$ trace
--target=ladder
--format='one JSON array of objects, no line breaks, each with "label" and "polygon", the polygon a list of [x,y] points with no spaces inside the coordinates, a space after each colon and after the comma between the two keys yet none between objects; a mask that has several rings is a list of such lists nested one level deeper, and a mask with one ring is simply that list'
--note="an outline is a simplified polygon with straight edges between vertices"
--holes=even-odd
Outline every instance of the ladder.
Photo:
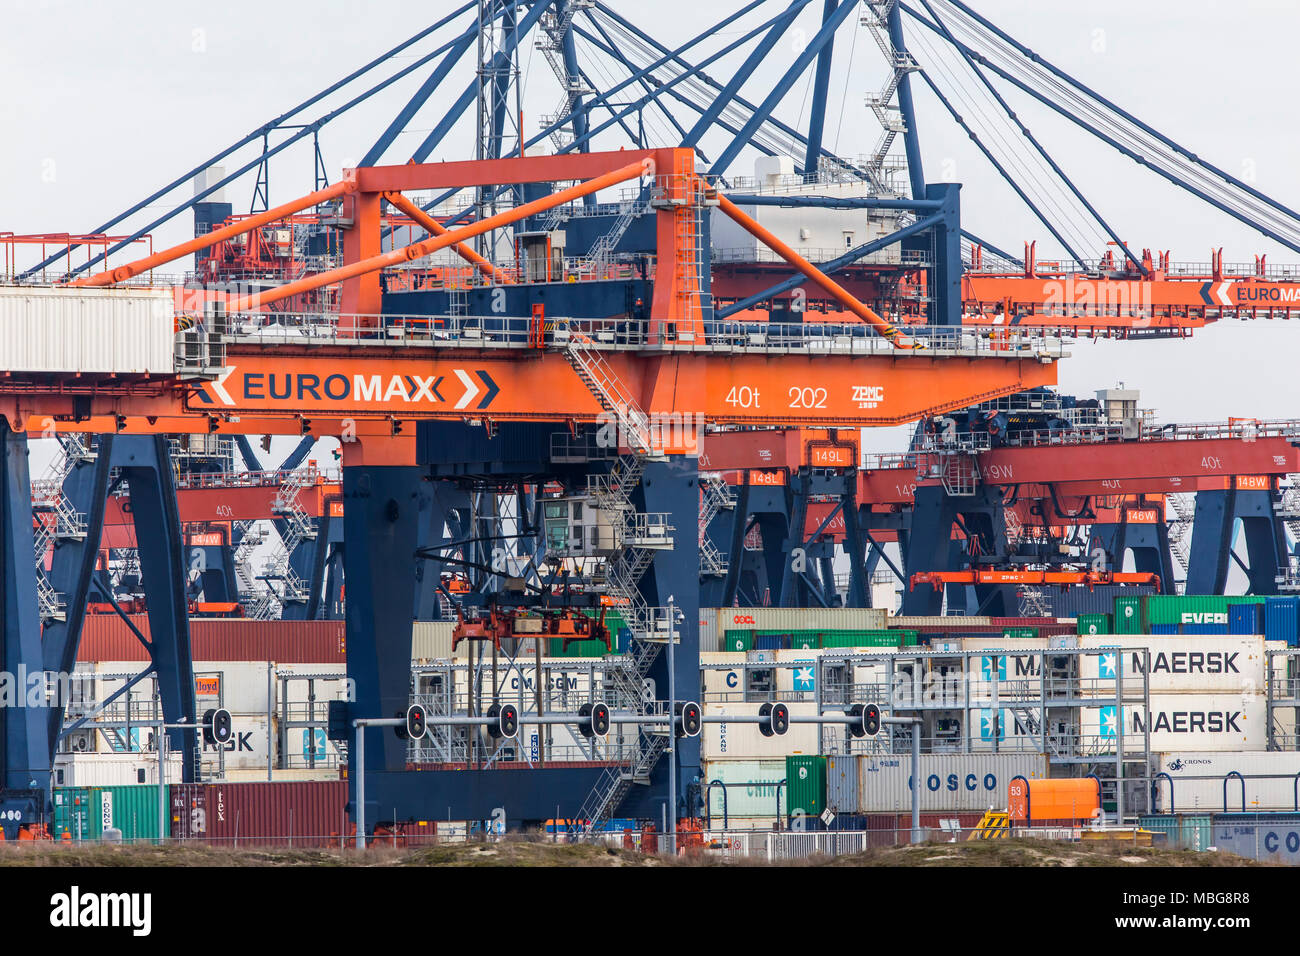
[{"label": "ladder", "polygon": [[717,577],[725,576],[727,572],[727,560],[708,537],[707,530],[714,518],[723,511],[734,509],[736,504],[734,495],[723,477],[718,474],[702,474],[700,478],[701,490],[701,506],[699,518],[699,542],[701,575]]},{"label": "ladder", "polygon": [[870,0],[865,4],[868,9],[859,22],[867,27],[891,68],[884,87],[879,93],[866,95],[865,102],[881,125],[882,133],[864,169],[876,193],[894,192],[893,183],[887,181],[885,169],[887,157],[897,135],[907,131],[899,107],[890,105],[903,78],[910,73],[921,69],[910,53],[896,51],[889,35],[888,18],[898,0]]}]

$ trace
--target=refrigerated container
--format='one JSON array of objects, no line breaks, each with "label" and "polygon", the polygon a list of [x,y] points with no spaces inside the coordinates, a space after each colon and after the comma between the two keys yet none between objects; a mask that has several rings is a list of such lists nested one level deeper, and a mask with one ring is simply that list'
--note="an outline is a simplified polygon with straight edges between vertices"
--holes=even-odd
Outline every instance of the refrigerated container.
[{"label": "refrigerated container", "polygon": [[1080,636],[1079,647],[1096,652],[1078,656],[1083,693],[1113,694],[1118,669],[1117,648],[1126,648],[1122,671],[1126,688],[1136,690],[1142,687],[1143,648],[1151,664],[1147,686],[1152,694],[1181,693],[1260,693],[1265,687],[1266,658],[1263,638],[1227,635],[1207,637],[1144,635]]}]

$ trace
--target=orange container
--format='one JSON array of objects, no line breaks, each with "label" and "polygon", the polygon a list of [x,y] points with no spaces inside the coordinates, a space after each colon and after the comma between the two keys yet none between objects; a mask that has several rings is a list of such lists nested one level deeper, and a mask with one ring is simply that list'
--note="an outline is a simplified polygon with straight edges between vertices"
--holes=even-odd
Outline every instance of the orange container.
[{"label": "orange container", "polygon": [[1015,776],[1008,785],[1008,810],[1012,822],[1065,821],[1089,820],[1100,813],[1101,805],[1100,780],[1094,776],[1063,779],[1028,779],[1022,776]]}]

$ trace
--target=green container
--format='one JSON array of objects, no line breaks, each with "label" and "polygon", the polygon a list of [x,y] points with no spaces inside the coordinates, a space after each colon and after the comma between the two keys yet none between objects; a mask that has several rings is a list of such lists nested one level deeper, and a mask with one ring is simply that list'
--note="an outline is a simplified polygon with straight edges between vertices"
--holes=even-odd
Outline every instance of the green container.
[{"label": "green container", "polygon": [[1155,814],[1139,817],[1139,827],[1164,835],[1166,848],[1202,851],[1212,845],[1212,816],[1196,814]]},{"label": "green container", "polygon": [[[54,806],[54,838],[60,841],[66,831],[73,841],[101,839],[105,829],[111,826],[121,831],[123,841],[127,843],[157,840],[159,833],[159,793],[157,785],[125,785],[112,787],[76,788],[55,788],[53,796]],[[165,814],[163,824],[170,831],[169,814]]]},{"label": "green container", "polygon": [[1221,596],[1204,596],[1152,595],[1145,598],[1143,608],[1143,623],[1148,628],[1153,625],[1191,625],[1228,624],[1229,599]]},{"label": "green container", "polygon": [[749,651],[753,649],[754,639],[754,632],[750,630],[730,630],[724,630],[724,651],[733,652]]},{"label": "green container", "polygon": [[800,812],[809,817],[819,817],[826,808],[827,786],[827,760],[825,756],[813,755],[791,755],[786,757],[786,788],[788,813],[793,816]]},{"label": "green container", "polygon": [[570,642],[566,651],[564,647],[563,638],[553,637],[549,639],[548,652],[549,657],[603,657],[610,652],[606,647],[603,641],[595,640],[582,640]]},{"label": "green container", "polygon": [[1024,627],[1022,628],[1012,628],[1004,629],[1002,636],[1004,640],[1026,640],[1035,639],[1040,635],[1037,628]]},{"label": "green container", "polygon": [[1115,601],[1114,634],[1142,634],[1146,632],[1143,620],[1142,597],[1118,597]]},{"label": "green container", "polygon": [[1106,635],[1111,634],[1111,616],[1107,614],[1082,614],[1077,619],[1077,635]]},{"label": "green container", "polygon": [[842,630],[823,633],[821,647],[826,648],[842,648],[865,647],[894,648],[899,647],[904,632],[887,630]]},{"label": "green container", "polygon": [[802,631],[795,631],[791,633],[791,641],[790,645],[791,649],[805,650],[818,648],[821,646],[822,632],[807,630]]},{"label": "green container", "polygon": [[899,638],[899,646],[918,646],[920,641],[919,638],[920,632],[916,630],[904,629],[893,629],[889,632]]}]

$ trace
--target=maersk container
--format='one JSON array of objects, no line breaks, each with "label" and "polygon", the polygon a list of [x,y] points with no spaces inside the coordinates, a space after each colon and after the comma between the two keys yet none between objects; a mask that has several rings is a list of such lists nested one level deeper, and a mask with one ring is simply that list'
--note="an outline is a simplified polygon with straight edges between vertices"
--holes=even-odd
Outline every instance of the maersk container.
[{"label": "maersk container", "polygon": [[1160,754],[1158,768],[1170,778],[1155,777],[1156,807],[1159,811],[1180,813],[1193,810],[1220,812],[1297,811],[1295,780],[1300,771],[1300,751],[1184,752]]},{"label": "maersk container", "polygon": [[1150,664],[1148,687],[1151,694],[1258,694],[1265,686],[1267,664],[1263,638],[1226,635],[1212,638],[1147,635],[1117,636],[1080,637],[1079,646],[1095,653],[1079,655],[1079,670],[1083,693],[1113,696],[1120,663],[1117,648],[1129,648],[1121,663],[1126,692],[1141,691],[1145,649]]},{"label": "maersk container", "polygon": [[827,782],[827,757],[818,755],[792,755],[786,757],[786,775],[788,795],[789,815],[793,817],[801,813],[807,818],[819,818],[826,808]]},{"label": "maersk container", "polygon": [[1234,603],[1229,606],[1229,633],[1236,635],[1260,635],[1264,634],[1263,625],[1263,608],[1262,603]]},{"label": "maersk container", "polygon": [[1267,597],[1264,606],[1264,633],[1267,640],[1285,641],[1288,647],[1296,647],[1300,636],[1300,598],[1291,596],[1285,597]]},{"label": "maersk container", "polygon": [[1111,614],[1083,614],[1078,617],[1076,631],[1077,635],[1094,635],[1111,633]]},{"label": "maersk container", "polygon": [[[758,818],[767,820],[767,826],[787,816],[786,763],[784,758],[757,760],[706,760],[702,768],[701,783],[707,790],[708,809],[711,827],[721,827],[725,808],[729,827],[735,818]],[[716,781],[722,786],[709,786]]]},{"label": "maersk container", "polygon": [[172,289],[32,287],[0,287],[0,351],[8,373],[102,373],[172,375],[175,371],[175,308]]},{"label": "maersk container", "polygon": [[1300,813],[1236,813],[1231,814],[1216,814],[1213,819],[1213,844],[1218,852],[1228,852],[1250,859],[1300,865]]},{"label": "maersk container", "polygon": [[[1046,762],[1041,754],[1033,752],[990,754],[923,754],[920,759],[920,808],[922,812],[980,812],[990,809],[1006,809],[1007,783],[1015,776],[1037,779],[1046,776]],[[858,813],[910,812],[912,800],[912,767],[910,754],[861,755],[858,766],[860,776]]]},{"label": "maersk container", "polygon": [[[1150,698],[1150,713],[1140,704],[1125,705],[1122,716],[1123,743],[1125,751],[1134,752],[1142,747],[1144,729],[1149,728],[1150,751],[1163,753],[1185,750],[1208,751],[1244,751],[1265,749],[1267,738],[1266,703],[1263,693],[1247,694],[1153,694]],[[1115,705],[1079,708],[1083,745],[1097,753],[1114,751],[1120,721]]]}]

